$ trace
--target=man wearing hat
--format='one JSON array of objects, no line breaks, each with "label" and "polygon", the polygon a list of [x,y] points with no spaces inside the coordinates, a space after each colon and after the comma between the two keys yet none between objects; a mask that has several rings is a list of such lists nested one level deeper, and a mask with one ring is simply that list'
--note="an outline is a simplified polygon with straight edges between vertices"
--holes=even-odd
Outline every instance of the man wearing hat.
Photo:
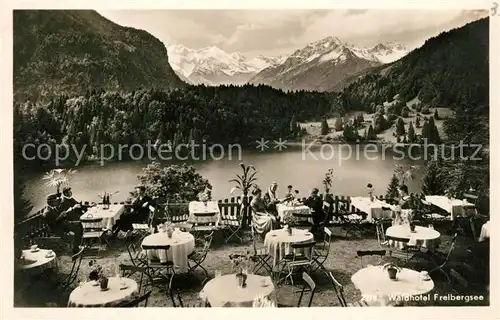
[{"label": "man wearing hat", "polygon": [[51,231],[56,235],[61,237],[66,234],[71,232],[74,236],[73,243],[73,252],[75,253],[79,251],[79,247],[82,241],[83,235],[83,225],[79,222],[71,222],[67,220],[68,210],[65,211],[61,210],[60,205],[61,202],[57,195],[58,194],[51,194],[47,196],[47,205],[42,214],[47,222],[49,226]]},{"label": "man wearing hat", "polygon": [[137,186],[135,192],[136,190],[136,198],[133,200],[132,205],[130,212],[123,214],[120,218],[115,224],[112,231],[113,231],[111,238],[116,238],[119,231],[127,232],[133,230],[133,223],[148,223],[151,212],[151,208],[154,208],[154,202],[152,198],[146,194],[146,188],[143,186]]},{"label": "man wearing hat", "polygon": [[72,192],[71,187],[68,186],[63,188],[59,207],[62,211],[68,213],[68,221],[79,221],[81,216],[83,212],[81,204],[72,197]]}]

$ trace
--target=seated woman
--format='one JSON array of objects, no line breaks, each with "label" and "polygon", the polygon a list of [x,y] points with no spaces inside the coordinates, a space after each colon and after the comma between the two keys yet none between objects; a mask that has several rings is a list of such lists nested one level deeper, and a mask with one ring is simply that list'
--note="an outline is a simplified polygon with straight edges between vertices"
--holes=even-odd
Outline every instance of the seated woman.
[{"label": "seated woman", "polygon": [[319,195],[319,191],[316,187],[311,190],[310,196],[303,203],[308,206],[311,210],[313,221],[313,226],[311,232],[316,233],[320,232],[323,225],[326,219],[326,216],[323,210],[323,200]]},{"label": "seated woman", "polygon": [[268,232],[273,229],[273,226],[277,221],[275,216],[268,212],[264,201],[262,197],[262,191],[258,188],[253,191],[253,199],[250,204],[252,211],[252,222],[254,230],[258,233],[264,235]]}]

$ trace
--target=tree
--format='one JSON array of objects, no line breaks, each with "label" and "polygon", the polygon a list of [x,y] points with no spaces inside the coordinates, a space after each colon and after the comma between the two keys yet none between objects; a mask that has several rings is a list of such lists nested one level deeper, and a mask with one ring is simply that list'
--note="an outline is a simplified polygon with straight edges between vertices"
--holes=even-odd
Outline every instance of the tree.
[{"label": "tree", "polygon": [[398,198],[399,194],[398,191],[399,181],[395,173],[393,175],[389,183],[388,189],[387,189],[385,197],[388,199],[394,199]]},{"label": "tree", "polygon": [[399,136],[404,135],[406,133],[403,119],[402,118],[398,118],[396,125],[396,134]]},{"label": "tree", "polygon": [[329,129],[330,130],[326,119],[323,119],[322,123],[321,121],[321,135],[327,135],[329,133]]},{"label": "tree", "polygon": [[154,162],[143,168],[142,173],[137,176],[142,185],[146,187],[147,193],[154,197],[160,198],[162,201],[179,202],[186,202],[196,200],[199,193],[203,191],[208,187],[211,188],[209,181],[200,175],[193,166],[185,164],[179,165],[169,165],[164,167],[156,162]]},{"label": "tree", "polygon": [[422,139],[426,139],[427,141],[427,143],[431,143],[432,137],[431,139],[430,132],[429,123],[425,118],[422,128],[421,135]]},{"label": "tree", "polygon": [[441,142],[441,140],[438,129],[436,125],[433,117],[432,116],[429,120],[428,124],[429,134],[429,138],[431,141],[431,143],[438,144],[442,143]]},{"label": "tree", "polygon": [[445,191],[444,179],[441,175],[441,171],[437,162],[436,161],[432,161],[427,164],[424,175],[422,178],[422,192],[426,195],[444,195]]},{"label": "tree", "polygon": [[298,123],[297,125],[297,121],[296,116],[297,115],[293,114],[291,119],[290,122],[290,132],[292,133],[296,133]]},{"label": "tree", "polygon": [[377,136],[374,129],[372,125],[370,124],[368,128],[367,135],[366,134],[366,139],[371,141],[376,140],[377,140]]},{"label": "tree", "polygon": [[401,111],[401,116],[405,118],[409,117],[410,109],[406,106],[404,106],[402,112]]},{"label": "tree", "polygon": [[375,114],[373,119],[374,129],[376,133],[379,133],[387,129],[387,125],[388,125],[387,121],[384,116],[385,114],[383,107],[381,105],[381,108],[378,108]]},{"label": "tree", "polygon": [[435,120],[439,120],[440,119],[439,116],[438,110],[436,107],[434,114],[434,118]]},{"label": "tree", "polygon": [[339,118],[336,118],[335,125],[335,131],[342,131],[343,129],[343,122],[341,117],[337,117]]},{"label": "tree", "polygon": [[416,123],[415,121],[416,127],[416,128],[420,128],[421,126],[420,120],[421,122],[420,116],[417,116],[416,119]]},{"label": "tree", "polygon": [[359,137],[357,130],[351,123],[346,123],[344,127],[343,136],[346,142],[355,142]]},{"label": "tree", "polygon": [[413,123],[410,121],[408,129],[408,142],[411,143],[415,143],[417,139],[416,140],[416,135],[415,130],[413,126]]}]

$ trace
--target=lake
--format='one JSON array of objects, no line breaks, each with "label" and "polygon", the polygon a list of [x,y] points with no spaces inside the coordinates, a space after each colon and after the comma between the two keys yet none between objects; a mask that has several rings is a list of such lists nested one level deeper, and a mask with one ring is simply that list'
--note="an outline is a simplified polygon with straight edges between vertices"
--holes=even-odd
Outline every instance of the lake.
[{"label": "lake", "polygon": [[[335,177],[332,189],[333,195],[358,196],[366,196],[366,184],[372,183],[377,195],[384,194],[393,172],[394,164],[412,165],[422,163],[406,159],[388,149],[384,154],[381,149],[363,156],[364,146],[330,145],[316,145],[309,148],[299,145],[288,147],[282,151],[275,150],[262,152],[256,151],[244,151],[240,154],[233,152],[232,156],[226,155],[222,160],[185,160],[194,165],[199,173],[210,181],[213,187],[213,199],[230,197],[230,189],[235,185],[228,181],[241,171],[240,162],[254,165],[257,170],[258,185],[264,190],[275,180],[279,185],[278,192],[282,197],[286,191],[286,186],[290,184],[300,191],[300,196],[306,196],[311,188],[318,187],[323,192],[322,181],[328,169],[333,168]],[[137,176],[150,160],[130,161],[110,162],[101,166],[98,162],[90,163],[76,167],[77,173],[72,176],[70,183],[75,198],[79,201],[100,201],[99,194],[118,191],[112,198],[112,202],[124,201],[139,182]],[[54,188],[48,188],[42,179],[43,173],[29,174],[24,195],[34,206],[34,211],[45,206],[45,198],[48,193],[54,192]],[[415,179],[407,183],[411,192],[420,192],[420,172],[418,172]],[[181,163],[178,161],[164,161],[161,163]]]}]

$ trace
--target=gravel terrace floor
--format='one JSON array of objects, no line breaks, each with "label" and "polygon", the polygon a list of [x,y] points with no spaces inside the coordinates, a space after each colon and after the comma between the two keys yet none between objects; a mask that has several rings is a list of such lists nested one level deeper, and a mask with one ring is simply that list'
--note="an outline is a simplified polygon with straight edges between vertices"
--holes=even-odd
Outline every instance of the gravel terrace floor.
[{"label": "gravel terrace floor", "polygon": [[[489,281],[489,249],[476,244],[470,237],[459,236],[447,269],[452,268],[462,275],[464,281],[458,281],[453,278],[449,285],[445,278],[438,273],[432,275],[435,285],[433,292],[442,295],[450,294],[475,295],[482,295],[486,300],[466,303],[462,301],[458,302],[442,301],[412,302],[413,305],[431,306],[474,305],[489,305],[488,285]],[[378,249],[379,245],[376,238],[373,226],[367,226],[361,235],[344,237],[345,233],[340,227],[331,227],[333,234],[329,256],[324,266],[344,285],[346,302],[354,302],[361,299],[361,293],[355,288],[350,279],[353,274],[361,268],[360,261],[355,252],[360,249]],[[15,283],[14,307],[66,307],[71,289],[67,290],[58,289],[48,282],[43,280],[30,283],[30,288],[26,290],[26,281],[16,278]],[[203,265],[208,271],[211,278],[216,270],[222,270],[223,274],[232,273],[229,255],[236,253],[253,252],[252,242],[249,234],[245,234],[243,244],[236,242],[225,244],[222,237],[214,238],[211,249]],[[315,271],[312,276],[318,288],[311,306],[318,307],[339,307],[340,305],[331,283],[323,271]],[[176,276],[175,280],[179,282],[183,289],[182,298],[185,305],[193,306],[201,303],[199,293],[203,287],[202,282],[205,275],[199,268],[192,276]],[[119,263],[130,264],[127,251],[123,240],[117,240],[111,243],[111,248],[102,252],[99,264],[112,268]],[[294,292],[299,288],[286,284],[279,287],[276,293],[279,304],[295,306],[299,293]],[[155,286],[147,307],[172,307],[172,303],[165,293],[165,286]],[[451,242],[451,234],[435,226],[442,233],[439,251],[447,252]],[[66,254],[58,253],[59,269],[67,272],[71,267],[71,258]],[[84,258],[79,273],[79,277],[73,286],[78,286],[79,281],[89,274],[88,258]],[[416,270],[430,270],[434,265],[422,264],[421,260],[408,266]],[[377,264],[377,260],[363,257],[363,264]]]}]

